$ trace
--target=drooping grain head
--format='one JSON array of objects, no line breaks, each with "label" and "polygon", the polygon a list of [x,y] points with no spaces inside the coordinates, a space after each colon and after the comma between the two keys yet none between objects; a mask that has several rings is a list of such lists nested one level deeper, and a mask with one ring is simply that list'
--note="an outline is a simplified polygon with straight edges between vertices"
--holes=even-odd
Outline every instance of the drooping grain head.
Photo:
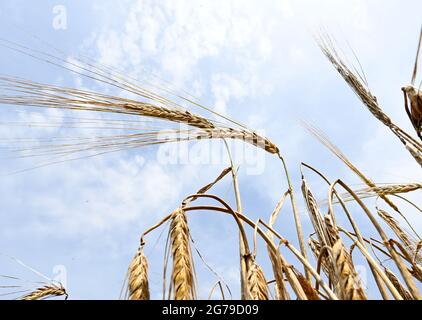
[{"label": "drooping grain head", "polygon": [[[234,127],[228,127],[217,125],[211,120],[207,118],[183,109],[179,106],[175,107],[172,102],[163,97],[141,90],[140,95],[157,102],[156,104],[128,99],[116,96],[110,96],[83,90],[61,87],[38,83],[26,80],[0,76],[0,85],[8,94],[0,94],[0,104],[21,105],[62,109],[133,115],[184,124],[197,129],[189,132],[188,136],[182,135],[183,129],[173,133],[180,135],[171,139],[166,139],[162,132],[149,132],[160,136],[159,142],[149,137],[148,141],[141,139],[133,140],[133,135],[123,137],[115,136],[120,146],[129,143],[136,144],[140,147],[151,144],[202,139],[235,139],[244,141],[273,154],[279,153],[278,147],[268,139],[252,130]],[[60,144],[55,147],[59,149],[79,146],[74,144]],[[21,88],[19,92],[24,94],[14,94],[15,88]],[[103,149],[111,147],[104,145],[95,147]]]},{"label": "drooping grain head", "polygon": [[413,298],[409,291],[403,286],[393,272],[387,268],[384,268],[384,272],[397,290],[402,297],[406,300],[413,300]]},{"label": "drooping grain head", "polygon": [[148,278],[148,264],[147,259],[143,252],[143,248],[140,248],[130,264],[128,272],[128,282],[129,300],[149,300],[150,296]]},{"label": "drooping grain head", "polygon": [[269,296],[267,282],[264,275],[263,271],[259,265],[254,262],[252,262],[248,271],[247,278],[247,284],[249,296],[249,299],[254,300],[269,300]]},{"label": "drooping grain head", "polygon": [[173,265],[171,277],[172,285],[172,295],[174,300],[191,300],[196,299],[193,263],[191,249],[189,239],[189,230],[185,213],[180,207],[174,212],[170,227],[171,254],[172,252]]},{"label": "drooping grain head", "polygon": [[412,241],[407,233],[402,229],[398,223],[389,213],[384,210],[380,209],[377,209],[377,212],[380,217],[384,220],[402,242],[407,250],[412,254],[415,249],[416,244]]},{"label": "drooping grain head", "polygon": [[349,254],[346,250],[340,238],[334,245],[332,250],[337,276],[338,281],[336,285],[336,290],[341,299],[346,300],[366,300],[367,298],[360,281],[356,272],[351,258]]},{"label": "drooping grain head", "polygon": [[40,300],[45,299],[50,297],[54,297],[65,296],[67,300],[67,293],[65,289],[62,285],[48,285],[43,287],[39,288],[32,292],[22,297],[21,300]]}]

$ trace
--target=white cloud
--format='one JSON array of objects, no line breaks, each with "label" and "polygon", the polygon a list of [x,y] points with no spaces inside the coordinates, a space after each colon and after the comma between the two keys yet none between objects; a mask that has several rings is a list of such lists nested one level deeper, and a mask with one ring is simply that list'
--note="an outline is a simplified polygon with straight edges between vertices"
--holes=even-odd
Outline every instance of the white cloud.
[{"label": "white cloud", "polygon": [[232,98],[236,99],[240,99],[247,95],[245,80],[243,82],[226,74],[216,73],[212,75],[211,82],[211,89],[213,94],[215,98],[215,111],[222,114],[227,114],[227,104]]}]

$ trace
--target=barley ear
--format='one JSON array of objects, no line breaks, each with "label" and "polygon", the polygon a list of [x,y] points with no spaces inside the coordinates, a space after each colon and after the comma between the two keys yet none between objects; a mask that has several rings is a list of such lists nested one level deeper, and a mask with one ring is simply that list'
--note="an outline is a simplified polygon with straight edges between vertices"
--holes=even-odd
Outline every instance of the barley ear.
[{"label": "barley ear", "polygon": [[54,297],[65,296],[65,299],[67,299],[68,295],[64,287],[60,285],[61,286],[55,285],[46,285],[48,286],[41,287],[26,295],[21,298],[21,300],[40,300],[45,299],[50,297]]},{"label": "barley ear", "polygon": [[337,290],[340,296],[344,300],[366,300],[367,298],[363,289],[352,262],[351,258],[349,254],[346,250],[341,239],[338,239],[334,245],[333,244],[332,250],[338,282],[337,285]]},{"label": "barley ear", "polygon": [[194,281],[194,273],[192,255],[189,239],[189,230],[185,213],[183,209],[179,208],[174,212],[170,227],[170,232],[171,250],[173,262],[173,267],[171,276],[173,296],[173,300],[191,300],[196,299],[196,295]]},{"label": "barley ear", "polygon": [[149,300],[150,296],[148,278],[148,264],[147,259],[143,252],[143,247],[140,247],[138,250],[129,267],[128,274],[128,280],[129,300]]},{"label": "barley ear", "polygon": [[259,265],[254,262],[253,261],[250,265],[247,276],[247,286],[250,300],[269,300],[269,296],[267,282],[264,275],[263,271]]},{"label": "barley ear", "polygon": [[405,300],[414,300],[412,296],[408,290],[404,287],[393,272],[387,268],[384,268],[384,272],[397,290],[403,298]]}]

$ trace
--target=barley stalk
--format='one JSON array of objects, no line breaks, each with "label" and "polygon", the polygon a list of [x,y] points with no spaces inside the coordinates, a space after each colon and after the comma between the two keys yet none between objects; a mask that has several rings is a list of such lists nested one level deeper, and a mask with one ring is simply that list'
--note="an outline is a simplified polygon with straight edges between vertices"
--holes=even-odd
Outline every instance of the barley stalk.
[{"label": "barley stalk", "polygon": [[[323,144],[335,155],[355,173],[368,187],[373,188],[377,187],[375,183],[370,179],[362,172],[342,153],[340,149],[333,144],[324,134],[314,127],[310,126],[311,125],[306,125],[307,129]],[[396,211],[400,212],[396,205],[384,194],[378,194],[388,205]]]},{"label": "barley stalk", "polygon": [[[414,298],[420,299],[420,293],[402,259],[398,254],[394,247],[391,245],[385,232],[373,214],[363,202],[357,195],[353,193],[353,190],[349,187],[343,181],[339,179],[334,183],[339,185],[352,195],[357,203],[365,213],[368,218],[377,231],[389,253],[396,264],[409,290]],[[356,243],[360,249],[360,243],[364,247],[363,239]],[[362,254],[364,252],[361,250]]]},{"label": "barley stalk", "polygon": [[150,296],[148,278],[148,264],[147,259],[143,252],[143,248],[141,246],[138,250],[129,267],[128,274],[128,280],[129,300],[149,300]]}]

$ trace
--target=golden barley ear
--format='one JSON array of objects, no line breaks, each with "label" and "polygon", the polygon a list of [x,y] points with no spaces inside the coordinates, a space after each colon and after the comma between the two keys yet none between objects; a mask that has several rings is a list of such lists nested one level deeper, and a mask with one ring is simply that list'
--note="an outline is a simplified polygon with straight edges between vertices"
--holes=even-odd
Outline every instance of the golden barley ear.
[{"label": "golden barley ear", "polygon": [[141,246],[138,250],[129,267],[128,274],[128,282],[129,300],[149,300],[150,298],[149,286],[148,277],[148,264],[147,259],[143,252],[143,247]]},{"label": "golden barley ear", "polygon": [[335,269],[337,273],[338,282],[337,285],[337,290],[340,296],[344,300],[366,300],[367,298],[356,272],[350,255],[346,250],[343,243],[341,239],[338,239],[332,248],[333,256],[335,264]]},{"label": "golden barley ear", "polygon": [[397,220],[392,217],[387,211],[381,209],[377,209],[378,214],[386,223],[403,243],[406,250],[407,250],[411,253],[413,252],[417,244],[413,242],[407,232],[404,231],[400,226]]},{"label": "golden barley ear", "polygon": [[68,295],[65,289],[62,285],[54,285],[54,284],[38,288],[32,292],[22,297],[20,300],[40,300],[45,299],[50,297],[54,297],[65,296],[65,299],[67,299]]},{"label": "golden barley ear", "polygon": [[396,276],[392,271],[385,267],[384,270],[384,272],[397,290],[403,298],[403,299],[408,300],[414,300],[412,296],[408,290],[403,286]]},{"label": "golden barley ear", "polygon": [[254,300],[269,300],[268,285],[263,271],[261,267],[257,263],[253,261],[250,265],[248,270],[247,277],[247,286],[249,295],[249,299]]},{"label": "golden barley ear", "polygon": [[190,235],[186,215],[183,209],[179,208],[174,212],[170,226],[170,237],[172,258],[173,260],[173,265],[171,277],[172,286],[172,296],[174,300],[192,300],[196,299],[195,282],[192,254],[190,243]]}]

